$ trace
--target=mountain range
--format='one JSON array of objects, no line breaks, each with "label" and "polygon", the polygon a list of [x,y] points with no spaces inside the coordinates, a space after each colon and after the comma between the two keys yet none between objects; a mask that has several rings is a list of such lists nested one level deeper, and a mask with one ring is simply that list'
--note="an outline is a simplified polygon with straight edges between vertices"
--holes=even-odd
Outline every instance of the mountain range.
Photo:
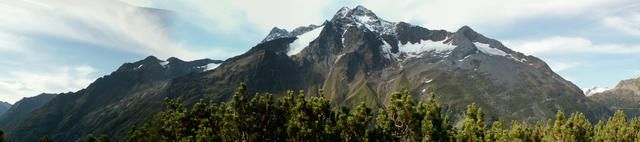
[{"label": "mountain range", "polygon": [[330,19],[318,25],[303,26],[290,31],[275,27],[261,42],[245,53],[223,61],[205,59],[187,62],[173,57],[163,61],[151,56],[133,63],[126,63],[109,75],[99,78],[85,89],[75,92],[57,94],[45,103],[34,103],[33,107],[23,109],[11,119],[0,117],[0,123],[7,134],[7,139],[13,141],[34,141],[45,135],[59,141],[78,141],[88,134],[106,134],[118,140],[132,127],[138,126],[158,112],[165,109],[164,98],[180,98],[188,107],[202,99],[217,103],[229,101],[239,83],[245,83],[248,87],[250,94],[268,92],[273,93],[276,98],[284,95],[287,90],[303,91],[307,94],[317,94],[320,89],[324,90],[325,96],[336,106],[352,107],[362,102],[373,108],[383,108],[390,103],[390,93],[406,89],[417,101],[427,101],[430,93],[434,94],[454,123],[461,125],[467,105],[475,102],[484,110],[487,121],[504,120],[519,120],[531,123],[555,117],[556,111],[573,112],[580,111],[593,121],[601,120],[612,114],[611,109],[596,99],[587,98],[580,88],[553,72],[545,62],[533,56],[528,56],[510,49],[498,41],[484,36],[465,25],[456,31],[435,30],[403,22],[386,21],[364,7],[359,6],[352,9],[346,7],[341,9]]},{"label": "mountain range", "polygon": [[[3,129],[7,131],[7,135],[6,139],[10,141],[37,141],[40,137],[45,136],[61,141],[78,141],[84,138],[88,134],[94,133],[115,136],[121,136],[134,125],[136,121],[130,120],[139,118],[131,115],[145,114],[152,115],[142,112],[138,112],[139,108],[133,107],[149,95],[152,95],[166,87],[171,79],[188,74],[196,72],[202,72],[211,67],[214,67],[223,61],[206,59],[186,62],[176,58],[170,58],[165,61],[160,60],[153,56],[149,56],[143,60],[132,63],[126,63],[121,66],[115,71],[109,75],[99,78],[85,89],[75,92],[57,94],[46,103],[42,104],[34,103],[41,106],[25,115],[8,123],[12,119],[0,119],[4,124]],[[24,99],[18,102],[30,102]],[[16,103],[16,108],[20,106]]]},{"label": "mountain range", "polygon": [[588,97],[592,100],[609,107],[609,109],[614,110],[622,110],[629,116],[640,116],[640,78],[635,78],[633,79],[629,79],[620,81],[615,87],[615,88],[598,93],[595,93]]},{"label": "mountain range", "polygon": [[55,94],[48,94],[44,93],[33,97],[28,97],[24,98],[17,102],[9,108],[6,112],[1,115],[0,116],[0,128],[14,121],[15,120],[20,118],[47,103],[53,98],[55,97]]}]

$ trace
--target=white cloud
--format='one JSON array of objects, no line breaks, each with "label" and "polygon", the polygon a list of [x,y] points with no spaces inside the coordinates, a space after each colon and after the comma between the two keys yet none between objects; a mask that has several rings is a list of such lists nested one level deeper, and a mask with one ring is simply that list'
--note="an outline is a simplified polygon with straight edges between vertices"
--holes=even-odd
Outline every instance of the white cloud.
[{"label": "white cloud", "polygon": [[[207,55],[190,51],[173,42],[167,34],[164,26],[160,19],[163,15],[123,3],[116,0],[94,0],[90,1],[80,0],[58,0],[54,1],[40,0],[17,0],[0,3],[0,33],[15,35],[25,34],[30,35],[42,35],[82,42],[100,45],[104,47],[145,55],[151,54],[161,57],[167,57],[174,56],[186,59],[193,59],[207,57]],[[29,41],[35,37],[24,37]]]},{"label": "white cloud", "polygon": [[535,41],[516,41],[504,42],[511,49],[531,55],[542,54],[556,54],[579,53],[593,53],[616,54],[636,54],[640,53],[640,45],[632,45],[610,44],[594,44],[589,40],[584,38],[578,37],[567,37],[557,36]]},{"label": "white cloud", "polygon": [[290,29],[305,25],[314,24],[320,24],[325,20],[322,14],[324,9],[329,3],[329,1],[319,0],[308,1],[292,0],[273,0],[265,1],[243,0],[185,0],[181,1],[167,0],[158,0],[153,2],[152,6],[173,11],[186,18],[190,21],[211,32],[237,33],[239,31],[243,31],[243,28],[251,27],[258,28],[261,32],[265,32],[276,26],[281,28]]},{"label": "white cloud", "polygon": [[[518,20],[539,16],[561,16],[590,15],[607,16],[598,14],[635,2],[631,0],[520,0],[516,1],[510,0],[485,0],[481,1],[469,0],[404,0],[400,1],[378,0],[367,0],[356,2],[372,10],[381,17],[391,21],[400,21],[425,23],[424,27],[438,29],[455,30],[463,25],[491,25],[498,26],[507,25]],[[189,17],[194,21],[199,21],[202,26],[215,27],[217,32],[237,29],[250,23],[264,31],[276,26],[283,28],[290,29],[300,26],[312,24],[318,24],[324,20],[330,19],[332,17],[323,17],[322,13],[337,11],[339,7],[352,5],[340,5],[336,6],[331,4],[342,4],[350,2],[318,0],[278,0],[262,1],[240,0],[185,0],[181,1],[163,0],[154,1],[148,0],[126,0],[132,3],[143,3],[152,2],[151,6],[179,12]]]},{"label": "white cloud", "polygon": [[12,103],[13,103],[24,97],[33,96],[42,93],[58,93],[72,91],[76,91],[87,86],[96,79],[96,75],[93,74],[97,72],[97,70],[89,66],[80,66],[72,67],[66,66],[68,67],[61,67],[45,72],[12,71],[5,74],[0,74],[0,99]]},{"label": "white cloud", "polygon": [[560,72],[566,70],[577,67],[581,64],[580,63],[568,62],[561,62],[550,60],[547,61],[547,62],[552,70],[556,72]]},{"label": "white cloud", "polygon": [[392,21],[412,21],[424,23],[424,27],[438,29],[455,30],[463,25],[473,25],[471,26],[483,25],[504,26],[521,19],[529,18],[539,16],[564,16],[585,15],[589,16],[596,15],[605,11],[609,11],[623,5],[635,2],[632,0],[516,0],[484,0],[480,1],[474,0],[443,0],[421,1],[399,1],[377,0],[371,0],[364,2],[365,6],[376,11]]},{"label": "white cloud", "polygon": [[23,51],[23,45],[22,45],[25,40],[23,37],[20,37],[13,35],[0,32],[0,51],[5,52],[12,51],[14,52],[19,51]]},{"label": "white cloud", "polygon": [[636,36],[640,36],[640,13],[634,13],[630,14],[621,16],[613,16],[604,18],[603,23],[608,27],[619,31],[625,33]]}]

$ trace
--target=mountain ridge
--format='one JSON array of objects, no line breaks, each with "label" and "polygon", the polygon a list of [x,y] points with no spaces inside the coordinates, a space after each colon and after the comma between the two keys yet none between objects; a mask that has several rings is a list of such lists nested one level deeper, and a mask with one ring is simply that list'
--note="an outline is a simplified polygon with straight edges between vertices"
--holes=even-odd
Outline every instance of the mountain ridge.
[{"label": "mountain ridge", "polygon": [[58,94],[45,104],[11,123],[7,124],[4,128],[7,132],[6,139],[12,141],[35,141],[39,138],[46,135],[50,138],[63,141],[76,141],[80,140],[90,133],[101,134],[106,134],[112,136],[121,136],[131,127],[127,126],[134,122],[122,121],[119,117],[134,106],[143,98],[148,97],[153,95],[167,85],[170,80],[176,77],[195,72],[202,72],[206,70],[206,66],[213,62],[221,63],[221,61],[206,59],[187,62],[174,58],[169,58],[168,61],[162,61],[153,56],[150,56],[142,60],[131,63],[125,63],[112,73],[99,78],[85,88],[75,92],[62,93]]},{"label": "mountain ridge", "polygon": [[7,111],[7,112],[0,115],[0,128],[1,128],[12,122],[17,119],[22,118],[23,116],[28,114],[48,102],[55,97],[55,94],[51,94],[43,93],[41,94],[36,96],[30,97],[26,97],[20,100],[10,107]]},{"label": "mountain ridge", "polygon": [[621,80],[614,88],[604,91],[597,93],[592,94],[589,98],[594,101],[598,102],[607,106],[613,110],[624,110],[625,114],[632,117],[640,116],[640,110],[637,109],[640,108],[640,104],[637,102],[640,102],[640,78],[633,78],[631,79]]},{"label": "mountain ridge", "polygon": [[0,115],[5,113],[12,105],[9,103],[8,102],[0,101]]}]

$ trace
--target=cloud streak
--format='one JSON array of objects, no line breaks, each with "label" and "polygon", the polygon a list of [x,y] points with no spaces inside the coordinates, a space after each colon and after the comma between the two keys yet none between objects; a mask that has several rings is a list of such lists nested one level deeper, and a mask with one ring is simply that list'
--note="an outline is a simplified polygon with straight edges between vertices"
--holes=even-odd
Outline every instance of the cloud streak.
[{"label": "cloud streak", "polygon": [[570,69],[577,67],[581,64],[579,63],[574,63],[564,62],[560,62],[549,60],[551,61],[546,61],[548,62],[551,69],[556,72],[559,72]]},{"label": "cloud streak", "polygon": [[[113,49],[144,55],[154,55],[165,58],[175,56],[185,59],[194,59],[207,57],[209,55],[196,52],[192,52],[171,40],[167,34],[166,27],[162,21],[163,16],[168,16],[158,10],[135,7],[119,1],[109,0],[91,0],[93,1],[75,0],[37,1],[33,0],[18,0],[14,1],[8,1],[0,3],[0,35],[27,35],[48,36],[63,39],[94,44]],[[29,36],[30,40],[41,40],[33,36]]]},{"label": "cloud streak", "polygon": [[31,96],[46,92],[51,93],[58,93],[70,91],[75,91],[88,85],[96,79],[96,74],[97,70],[90,66],[77,66],[75,67],[66,66],[62,67],[56,68],[48,72],[11,71],[6,75],[0,74],[0,97],[5,101],[13,103],[21,99],[22,97]]},{"label": "cloud streak", "polygon": [[633,13],[628,15],[620,16],[614,16],[605,18],[603,21],[606,26],[613,29],[617,30],[621,32],[640,37],[640,12],[636,13]]},{"label": "cloud streak", "polygon": [[514,41],[505,43],[510,48],[523,53],[531,55],[548,54],[590,53],[609,54],[640,54],[640,45],[633,45],[611,44],[595,44],[591,41],[587,39],[579,37],[565,37],[559,36],[539,40],[523,41]]},{"label": "cloud streak", "polygon": [[554,0],[520,0],[516,1],[510,0],[497,0],[479,1],[457,0],[408,1],[367,0],[364,5],[374,10],[395,21],[410,21],[421,23],[428,28],[454,30],[464,25],[478,26],[485,25],[500,27],[509,25],[516,21],[528,18],[544,16],[546,17],[555,16],[564,16],[569,17],[579,15],[598,15],[593,18],[601,18],[599,14],[634,2],[631,0],[564,0],[560,1]]}]

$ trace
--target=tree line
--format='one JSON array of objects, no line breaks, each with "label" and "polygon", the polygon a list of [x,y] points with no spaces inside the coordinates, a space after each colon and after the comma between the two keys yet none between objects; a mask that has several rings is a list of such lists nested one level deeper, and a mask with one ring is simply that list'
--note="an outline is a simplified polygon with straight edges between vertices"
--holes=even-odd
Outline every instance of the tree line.
[{"label": "tree line", "polygon": [[[539,121],[534,125],[530,125],[517,121],[511,121],[509,127],[505,127],[505,122],[499,121],[494,122],[489,125],[484,119],[483,111],[474,104],[468,105],[463,126],[459,127],[453,127],[448,117],[442,113],[442,107],[436,100],[432,92],[427,103],[420,102],[416,103],[407,91],[392,93],[389,105],[374,112],[363,103],[352,109],[345,107],[338,109],[332,109],[329,99],[324,98],[324,90],[319,90],[315,96],[305,97],[305,93],[301,91],[296,95],[293,91],[288,91],[286,95],[280,99],[275,99],[268,93],[255,95],[249,100],[246,85],[241,84],[229,103],[198,102],[190,109],[185,108],[179,98],[174,100],[166,99],[167,110],[154,115],[152,119],[138,128],[133,127],[127,134],[123,141],[284,141],[457,141],[461,142],[494,141],[508,142],[515,141],[525,142],[558,141],[576,142],[593,141],[620,141],[625,142],[640,141],[640,118],[628,119],[622,111],[618,111],[605,122],[601,121],[593,126],[581,112],[573,113],[567,118],[562,111],[558,112],[555,120]],[[84,141],[108,142],[109,138],[105,134],[97,138],[89,133]],[[40,139],[41,142],[49,142],[53,140],[45,136]],[[4,141],[4,132],[0,129],[0,142]]]},{"label": "tree line", "polygon": [[530,125],[516,121],[510,122],[510,128],[505,128],[505,122],[501,121],[492,122],[490,128],[484,120],[483,110],[474,104],[468,106],[463,126],[459,128],[453,127],[448,117],[442,114],[442,106],[437,103],[433,93],[427,103],[420,102],[416,104],[407,91],[392,93],[390,104],[384,109],[380,109],[375,113],[363,103],[352,109],[347,108],[333,109],[321,90],[314,96],[306,97],[302,90],[297,96],[293,91],[289,91],[283,98],[274,100],[271,93],[257,94],[249,100],[246,86],[242,83],[229,103],[206,103],[202,100],[194,105],[190,110],[186,109],[179,99],[173,100],[166,99],[167,110],[159,113],[139,128],[132,128],[125,137],[125,141],[464,141],[468,142],[477,141],[521,141],[525,142],[556,141],[580,142],[587,141],[640,141],[640,120],[636,117],[629,121],[622,111],[617,112],[605,122],[601,121],[593,126],[582,113],[572,113],[567,119],[563,112],[559,111],[555,120],[539,121],[534,125]]}]

